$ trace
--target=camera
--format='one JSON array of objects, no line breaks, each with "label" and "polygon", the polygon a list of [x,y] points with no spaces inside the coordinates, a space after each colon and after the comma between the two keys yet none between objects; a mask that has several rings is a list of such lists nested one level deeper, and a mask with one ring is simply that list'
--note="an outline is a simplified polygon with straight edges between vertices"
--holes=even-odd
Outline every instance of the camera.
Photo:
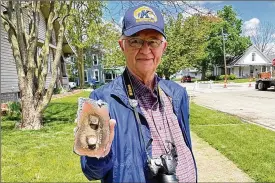
[{"label": "camera", "polygon": [[178,181],[177,177],[176,176],[177,158],[178,157],[175,157],[171,154],[164,154],[163,156],[162,154],[159,158],[155,158],[148,160],[149,173],[150,177],[158,180],[158,182],[163,183],[177,183]]}]

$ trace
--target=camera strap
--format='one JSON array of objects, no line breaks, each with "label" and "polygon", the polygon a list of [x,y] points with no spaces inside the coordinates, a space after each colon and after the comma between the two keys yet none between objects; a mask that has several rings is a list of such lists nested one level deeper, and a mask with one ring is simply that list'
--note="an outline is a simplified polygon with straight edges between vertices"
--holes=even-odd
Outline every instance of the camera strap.
[{"label": "camera strap", "polygon": [[128,97],[130,105],[133,108],[136,119],[138,124],[140,136],[141,136],[144,146],[145,151],[147,156],[147,160],[150,161],[151,159],[147,150],[148,148],[151,144],[153,140],[152,137],[147,144],[146,146],[145,140],[142,131],[141,127],[141,123],[138,112],[137,111],[136,107],[138,106],[138,102],[135,96],[134,89],[133,91],[132,83],[129,76],[127,68],[126,67],[123,73],[123,81],[126,88],[126,90]]},{"label": "camera strap", "polygon": [[[123,80],[126,90],[126,92],[128,96],[129,102],[134,111],[135,116],[137,121],[140,135],[142,139],[147,157],[150,162],[151,159],[147,150],[148,148],[151,144],[153,140],[152,137],[148,142],[146,146],[145,140],[142,131],[141,127],[141,123],[138,112],[137,111],[138,102],[136,97],[135,94],[131,80],[129,76],[128,70],[127,67],[126,67],[123,73]],[[177,152],[174,140],[168,121],[167,116],[165,111],[165,115],[168,126],[169,131],[172,143],[168,140],[165,140],[166,143],[170,143],[172,145],[171,152],[171,153],[174,158],[177,158]],[[157,96],[160,103],[161,99],[160,87],[158,86]],[[166,152],[166,148],[164,146],[165,150]],[[163,104],[164,106],[164,102],[162,102]]]},{"label": "camera strap", "polygon": [[[172,133],[168,120],[165,108],[165,104],[163,100],[162,99],[159,84],[157,88],[158,89],[157,91],[158,93],[157,98],[158,96],[158,101],[162,103],[164,105],[163,110],[164,108],[164,113],[168,127],[169,133],[170,133],[171,141],[167,140],[165,140],[166,143],[170,143],[172,147],[171,149],[169,148],[171,150],[170,152],[174,158],[177,158],[178,154],[177,156],[177,152],[174,139]],[[156,130],[159,135],[160,136],[159,132],[157,131],[159,130]]]}]

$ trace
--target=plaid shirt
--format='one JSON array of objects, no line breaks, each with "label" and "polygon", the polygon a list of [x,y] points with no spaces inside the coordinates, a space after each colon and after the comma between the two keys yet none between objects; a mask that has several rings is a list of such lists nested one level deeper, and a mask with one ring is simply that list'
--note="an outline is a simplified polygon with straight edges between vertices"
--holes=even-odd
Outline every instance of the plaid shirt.
[{"label": "plaid shirt", "polygon": [[139,105],[148,123],[153,141],[152,144],[152,154],[153,158],[157,158],[161,155],[166,153],[165,147],[167,147],[167,143],[165,143],[165,140],[171,140],[171,136],[169,130],[169,126],[171,131],[177,148],[178,158],[178,164],[176,170],[176,174],[180,182],[196,182],[196,172],[193,158],[190,150],[187,146],[185,142],[176,116],[173,111],[173,108],[171,98],[166,95],[161,89],[160,92],[161,101],[159,103],[158,99],[157,78],[155,75],[154,82],[154,90],[152,91],[146,86],[137,79],[129,72],[130,76],[134,89],[136,95],[138,99]]}]

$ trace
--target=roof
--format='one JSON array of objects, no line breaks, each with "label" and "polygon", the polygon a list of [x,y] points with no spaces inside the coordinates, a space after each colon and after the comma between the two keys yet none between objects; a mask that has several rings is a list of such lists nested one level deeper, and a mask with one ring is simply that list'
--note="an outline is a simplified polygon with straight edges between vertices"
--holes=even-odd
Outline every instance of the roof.
[{"label": "roof", "polygon": [[237,56],[234,58],[233,59],[228,65],[234,65],[238,62],[240,58],[242,58],[244,54]]},{"label": "roof", "polygon": [[[272,59],[270,59],[272,58],[266,55],[262,52],[254,45],[251,46],[247,49],[246,50],[242,55],[240,55],[233,59],[233,61],[229,64],[228,65],[228,66],[241,65],[243,64],[239,63],[239,61],[241,61],[253,48],[256,49],[257,52],[266,60],[271,64]],[[254,64],[257,65],[267,65],[265,64],[261,64],[257,63],[259,64]]]}]

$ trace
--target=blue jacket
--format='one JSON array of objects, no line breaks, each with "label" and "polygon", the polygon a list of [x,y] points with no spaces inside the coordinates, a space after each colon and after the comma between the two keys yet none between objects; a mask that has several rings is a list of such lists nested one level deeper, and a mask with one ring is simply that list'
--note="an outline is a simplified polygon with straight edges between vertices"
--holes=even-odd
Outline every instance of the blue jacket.
[{"label": "blue jacket", "polygon": [[[143,142],[140,136],[136,119],[133,111],[128,101],[127,95],[123,83],[121,76],[110,83],[92,92],[90,98],[98,100],[100,99],[108,103],[110,118],[117,121],[115,128],[115,134],[110,153],[106,156],[100,159],[83,156],[81,156],[81,163],[82,171],[89,180],[100,179],[104,182],[150,182],[146,178],[146,172],[148,172],[146,164],[146,160],[147,160]],[[192,153],[189,123],[189,104],[186,89],[174,82],[158,78],[158,82],[160,87],[166,94],[172,98],[173,109],[177,117],[186,143]],[[149,127],[143,114],[142,113],[140,107],[137,108],[142,125],[142,130],[145,141],[147,143],[151,137]],[[149,148],[149,154],[152,155],[151,148]]]}]

